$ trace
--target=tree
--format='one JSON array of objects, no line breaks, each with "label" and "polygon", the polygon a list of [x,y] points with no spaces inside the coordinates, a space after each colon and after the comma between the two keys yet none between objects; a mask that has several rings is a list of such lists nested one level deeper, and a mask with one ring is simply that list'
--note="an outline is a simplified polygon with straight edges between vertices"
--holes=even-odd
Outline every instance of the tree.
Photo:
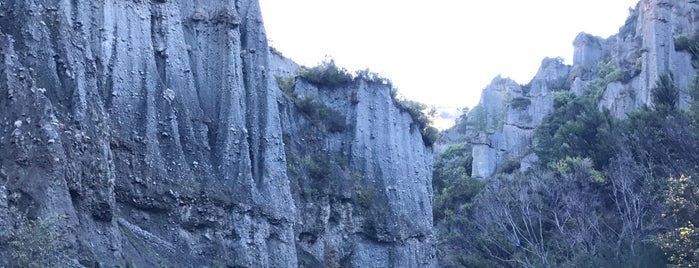
[{"label": "tree", "polygon": [[679,100],[679,88],[675,85],[672,73],[666,73],[668,74],[661,75],[655,86],[652,90],[653,100],[656,107],[659,111],[669,111],[675,109]]},{"label": "tree", "polygon": [[671,222],[671,228],[658,236],[659,244],[668,257],[670,262],[678,267],[696,267],[699,263],[699,230],[694,224],[699,216],[699,188],[695,180],[688,176],[681,175],[679,178],[672,178],[668,179],[668,188],[664,195],[665,203],[667,211],[662,215],[669,218]]},{"label": "tree", "polygon": [[490,181],[478,199],[475,215],[477,228],[481,242],[479,246],[485,257],[498,261],[501,265],[529,267],[554,267],[569,263],[581,255],[592,256],[597,255],[606,241],[609,224],[604,216],[605,202],[600,188],[604,181],[602,174],[594,169],[591,159],[567,158],[556,163],[552,170],[538,169],[525,174],[521,173]]},{"label": "tree", "polygon": [[613,119],[607,110],[600,111],[595,102],[588,98],[579,97],[565,103],[553,113],[545,118],[541,126],[535,130],[535,146],[534,150],[540,159],[542,164],[547,165],[569,157],[588,158],[592,160],[596,168],[601,169],[608,164],[608,160],[612,153],[609,145],[613,124]]}]

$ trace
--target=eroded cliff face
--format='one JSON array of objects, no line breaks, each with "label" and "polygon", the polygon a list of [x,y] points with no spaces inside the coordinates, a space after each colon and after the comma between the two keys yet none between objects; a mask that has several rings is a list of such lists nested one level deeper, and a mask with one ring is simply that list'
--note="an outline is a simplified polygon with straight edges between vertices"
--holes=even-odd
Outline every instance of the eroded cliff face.
[{"label": "eroded cliff face", "polygon": [[[699,33],[697,21],[699,17],[697,13],[699,6],[695,1],[664,0],[642,0],[636,7],[619,33],[606,39],[586,35],[587,42],[576,43],[576,55],[580,54],[579,60],[574,61],[574,66],[580,66],[587,70],[600,62],[604,58],[590,55],[592,51],[600,51],[602,55],[606,55],[619,68],[624,71],[625,76],[623,80],[610,83],[605,90],[600,106],[608,109],[616,118],[624,118],[627,113],[647,105],[652,107],[652,90],[661,75],[669,73],[673,75],[675,83],[680,89],[680,108],[688,108],[690,97],[687,89],[692,85],[696,76],[696,72],[692,65],[692,56],[689,51],[676,49],[675,44],[676,38],[680,36],[695,38]],[[581,80],[581,85],[585,83],[585,78],[576,78]],[[590,43],[597,43],[601,46],[595,45],[591,46]]]},{"label": "eroded cliff face", "polygon": [[[282,98],[284,134],[292,189],[301,219],[297,230],[298,238],[297,247],[302,265],[341,265],[351,267],[372,267],[377,265],[391,267],[429,267],[433,265],[435,255],[431,208],[433,195],[431,183],[432,153],[423,143],[421,134],[407,112],[400,111],[391,99],[389,86],[358,79],[351,83],[335,87],[317,87],[297,77],[293,93]],[[318,116],[308,116],[318,111]]]},{"label": "eroded cliff face", "polygon": [[[646,106],[653,106],[652,91],[661,75],[672,73],[676,87],[680,88],[679,108],[687,109],[691,100],[689,90],[698,75],[692,64],[692,55],[688,50],[676,49],[675,42],[680,36],[695,40],[699,34],[699,4],[694,1],[672,0],[642,0],[631,13],[624,26],[620,28],[620,32],[606,39],[582,33],[573,41],[574,49],[573,66],[566,66],[560,60],[548,59],[543,61],[538,73],[528,85],[520,85],[509,79],[497,78],[483,91],[480,103],[470,111],[464,124],[469,131],[460,135],[469,138],[473,146],[473,177],[485,178],[492,176],[504,167],[526,169],[538,160],[531,150],[533,130],[540,125],[545,117],[553,112],[553,105],[556,94],[570,93],[579,96],[599,89],[598,107],[609,110],[615,118],[625,118],[628,113]],[[439,146],[447,146],[449,142],[442,139]],[[601,84],[602,88],[594,88]]]},{"label": "eroded cliff face", "polygon": [[[305,256],[301,248],[305,222],[324,218],[308,218],[306,213],[327,207],[300,199],[288,176],[284,136],[301,137],[303,129],[281,130],[279,93],[271,74],[269,52],[257,1],[164,1],[80,1],[19,0],[0,2],[0,188],[0,266],[20,265],[11,253],[21,249],[22,228],[39,228],[30,223],[41,223],[55,239],[43,239],[52,254],[44,260],[60,267],[107,266],[132,264],[138,267],[170,266],[175,267],[297,267]],[[411,265],[430,263],[431,195],[429,188],[429,154],[421,141],[414,147],[414,134],[408,128],[372,129],[383,125],[369,107],[353,110],[367,115],[350,117],[361,132],[347,140],[327,140],[336,143],[347,142],[353,148],[346,160],[377,187],[375,195],[384,203],[371,204],[387,218],[370,218],[378,222],[376,236],[357,234],[353,228],[343,228],[356,249],[340,253],[354,252],[351,263],[364,264],[373,261]],[[407,177],[428,189],[400,185]],[[324,241],[342,240],[330,228]],[[353,226],[352,217],[339,218],[339,225]],[[368,133],[387,135],[379,144]],[[390,154],[395,144],[409,149]],[[319,251],[305,250],[317,258]],[[399,164],[385,167],[389,160]]]},{"label": "eroded cliff face", "polygon": [[524,158],[530,159],[535,156],[530,151],[534,130],[553,109],[554,92],[564,89],[571,67],[564,65],[560,59],[545,59],[535,77],[528,85],[520,85],[510,79],[498,77],[483,91],[479,105],[470,111],[466,124],[472,126],[473,131],[471,140],[473,157],[472,176],[482,178],[491,176],[502,169],[506,161],[513,159],[520,160]]}]

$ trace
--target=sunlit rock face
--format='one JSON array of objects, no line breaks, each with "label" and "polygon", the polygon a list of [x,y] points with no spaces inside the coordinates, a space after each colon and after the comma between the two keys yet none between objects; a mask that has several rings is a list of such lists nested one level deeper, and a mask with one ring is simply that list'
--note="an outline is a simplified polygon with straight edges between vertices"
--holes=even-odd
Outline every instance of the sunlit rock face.
[{"label": "sunlit rock face", "polygon": [[528,85],[520,85],[512,80],[498,77],[484,90],[479,104],[469,114],[470,124],[474,126],[474,137],[471,141],[473,148],[473,157],[472,176],[482,178],[491,176],[497,172],[507,160],[515,158],[520,159],[531,153],[529,149],[532,142],[534,130],[553,109],[553,91],[560,91],[567,81],[571,66],[565,66],[560,59],[545,59],[535,77]]},{"label": "sunlit rock face", "polygon": [[[327,138],[328,144],[350,146],[346,159],[361,180],[375,186],[376,203],[368,202],[365,208],[340,198],[334,210],[352,215],[325,218],[307,211],[321,211],[329,207],[317,199],[299,199],[297,177],[290,179],[285,135],[303,139],[299,131],[281,121],[290,117],[279,109],[284,106],[274,75],[293,73],[295,66],[270,54],[257,1],[164,1],[81,1],[13,0],[0,2],[0,179],[0,266],[17,265],[11,251],[24,250],[9,242],[27,239],[15,232],[33,220],[49,227],[45,243],[52,253],[45,261],[55,267],[133,266],[140,267],[283,267],[314,266],[313,260],[324,266],[347,260],[349,264],[410,267],[430,266],[434,253],[431,225],[431,153],[405,116],[369,85],[358,87],[359,103],[344,110],[323,99],[340,112],[352,112],[343,139]],[[343,241],[340,248],[324,252],[311,250],[316,244],[304,242],[306,222],[331,220],[340,227],[365,222],[354,217],[353,212],[377,224],[334,230],[328,227],[319,241]]]}]

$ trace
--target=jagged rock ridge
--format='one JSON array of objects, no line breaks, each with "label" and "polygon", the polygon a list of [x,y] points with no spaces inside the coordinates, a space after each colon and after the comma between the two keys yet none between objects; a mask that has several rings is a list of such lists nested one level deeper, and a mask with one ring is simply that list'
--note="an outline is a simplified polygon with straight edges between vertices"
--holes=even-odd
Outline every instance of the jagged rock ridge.
[{"label": "jagged rock ridge", "polygon": [[[553,112],[553,97],[560,92],[570,92],[578,96],[584,94],[591,82],[605,77],[598,76],[601,65],[616,71],[611,81],[606,81],[599,102],[600,109],[608,109],[615,118],[625,118],[628,113],[645,106],[653,106],[652,90],[661,75],[671,73],[680,90],[679,108],[688,108],[691,98],[687,89],[693,84],[696,78],[696,71],[692,64],[691,52],[676,49],[675,42],[678,37],[696,38],[699,34],[698,14],[699,6],[696,1],[666,0],[641,0],[618,33],[606,39],[582,33],[573,41],[574,49],[573,66],[565,66],[560,60],[548,59],[543,61],[538,73],[528,85],[519,85],[510,79],[496,78],[483,92],[480,103],[469,112],[464,123],[469,130],[458,135],[452,130],[446,133],[453,140],[473,143],[473,176],[483,178],[492,176],[510,162],[516,162],[521,169],[528,169],[538,159],[531,151],[533,129],[540,125],[543,118]],[[444,140],[437,146],[446,147],[450,141]]]}]

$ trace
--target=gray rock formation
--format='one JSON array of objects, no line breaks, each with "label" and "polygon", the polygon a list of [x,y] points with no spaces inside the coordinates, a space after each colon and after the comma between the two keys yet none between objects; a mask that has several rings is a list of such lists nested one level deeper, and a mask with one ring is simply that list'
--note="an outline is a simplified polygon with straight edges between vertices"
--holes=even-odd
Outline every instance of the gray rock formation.
[{"label": "gray rock formation", "polygon": [[534,130],[553,109],[553,91],[562,90],[568,80],[570,67],[563,64],[560,59],[547,59],[543,60],[540,68],[535,77],[528,85],[522,86],[511,80],[498,77],[483,91],[480,103],[469,114],[469,119],[475,130],[474,137],[471,142],[473,146],[473,159],[472,176],[480,178],[490,177],[501,168],[506,160],[518,161],[529,153],[529,148],[531,144]]},{"label": "gray rock formation", "polygon": [[[529,152],[533,131],[553,109],[553,91],[569,91],[578,96],[591,89],[590,84],[594,82],[604,84],[599,101],[599,109],[608,109],[615,118],[625,118],[628,113],[645,106],[653,106],[652,90],[661,75],[669,73],[673,74],[675,83],[680,89],[679,108],[688,109],[691,98],[688,91],[698,75],[692,64],[692,55],[686,50],[676,50],[675,42],[678,37],[696,39],[699,35],[699,4],[695,1],[671,0],[642,0],[631,13],[625,24],[617,34],[605,39],[584,33],[578,34],[573,43],[575,49],[572,67],[555,60],[544,60],[536,76],[528,85],[520,86],[508,79],[496,78],[483,92],[480,103],[467,115],[474,131],[464,135],[473,137],[473,176],[482,178],[492,176],[508,161],[520,162],[520,169],[530,168],[536,161],[536,156]],[[615,73],[606,77],[599,76],[602,65]]]},{"label": "gray rock formation", "polygon": [[[298,250],[302,252],[300,262],[307,264],[319,262],[335,263],[350,267],[371,267],[375,266],[402,267],[431,267],[435,258],[431,208],[432,204],[432,152],[422,144],[422,137],[409,114],[398,109],[390,96],[390,86],[358,79],[354,82],[335,88],[319,88],[297,77],[293,96],[283,98],[283,124],[292,184],[301,220],[297,231],[299,239]],[[317,117],[309,117],[303,113],[326,110]],[[308,109],[309,103],[315,103],[313,109]]]},{"label": "gray rock formation", "polygon": [[686,90],[692,83],[696,74],[691,62],[692,55],[686,51],[676,51],[675,46],[675,38],[681,36],[696,37],[698,33],[697,28],[697,16],[696,11],[699,7],[695,1],[667,0],[642,0],[638,5],[618,34],[612,36],[605,41],[610,44],[605,53],[610,55],[614,63],[622,69],[630,79],[626,79],[620,84],[610,84],[600,105],[609,109],[616,117],[621,118],[625,117],[626,113],[647,105],[652,105],[652,89],[660,76],[667,73],[673,73],[676,85],[682,89],[680,99],[680,108],[688,108],[690,98]]},{"label": "gray rock formation", "polygon": [[[228,1],[117,1],[113,0],[81,1],[12,0],[0,2],[0,153],[0,266],[22,266],[22,261],[41,262],[58,267],[92,267],[97,263],[111,267],[130,263],[138,267],[297,267],[318,251],[306,250],[302,231],[307,222],[324,218],[307,218],[306,210],[325,210],[324,204],[302,202],[288,175],[283,134],[304,138],[292,130],[282,130],[280,109],[279,92],[275,85],[270,56],[257,0]],[[376,235],[364,235],[362,229],[346,229],[348,236],[341,245],[356,245],[356,249],[337,248],[334,252],[352,252],[352,263],[415,267],[431,263],[431,194],[429,190],[430,154],[410,129],[404,116],[376,96],[375,102],[362,95],[358,97],[368,106],[356,105],[356,139],[327,141],[333,143],[351,142],[353,150],[347,157],[356,171],[377,187],[375,195],[382,198],[374,210],[386,214],[364,216],[375,221]],[[52,254],[26,260],[11,253],[31,250],[31,232],[45,234],[37,244]],[[338,225],[353,226],[355,217],[339,217]],[[328,229],[328,244],[339,239],[332,229]],[[383,115],[370,110],[382,103]],[[380,119],[393,120],[394,125],[384,125]],[[335,211],[351,213],[339,204]],[[362,94],[379,94],[366,89]]]}]

